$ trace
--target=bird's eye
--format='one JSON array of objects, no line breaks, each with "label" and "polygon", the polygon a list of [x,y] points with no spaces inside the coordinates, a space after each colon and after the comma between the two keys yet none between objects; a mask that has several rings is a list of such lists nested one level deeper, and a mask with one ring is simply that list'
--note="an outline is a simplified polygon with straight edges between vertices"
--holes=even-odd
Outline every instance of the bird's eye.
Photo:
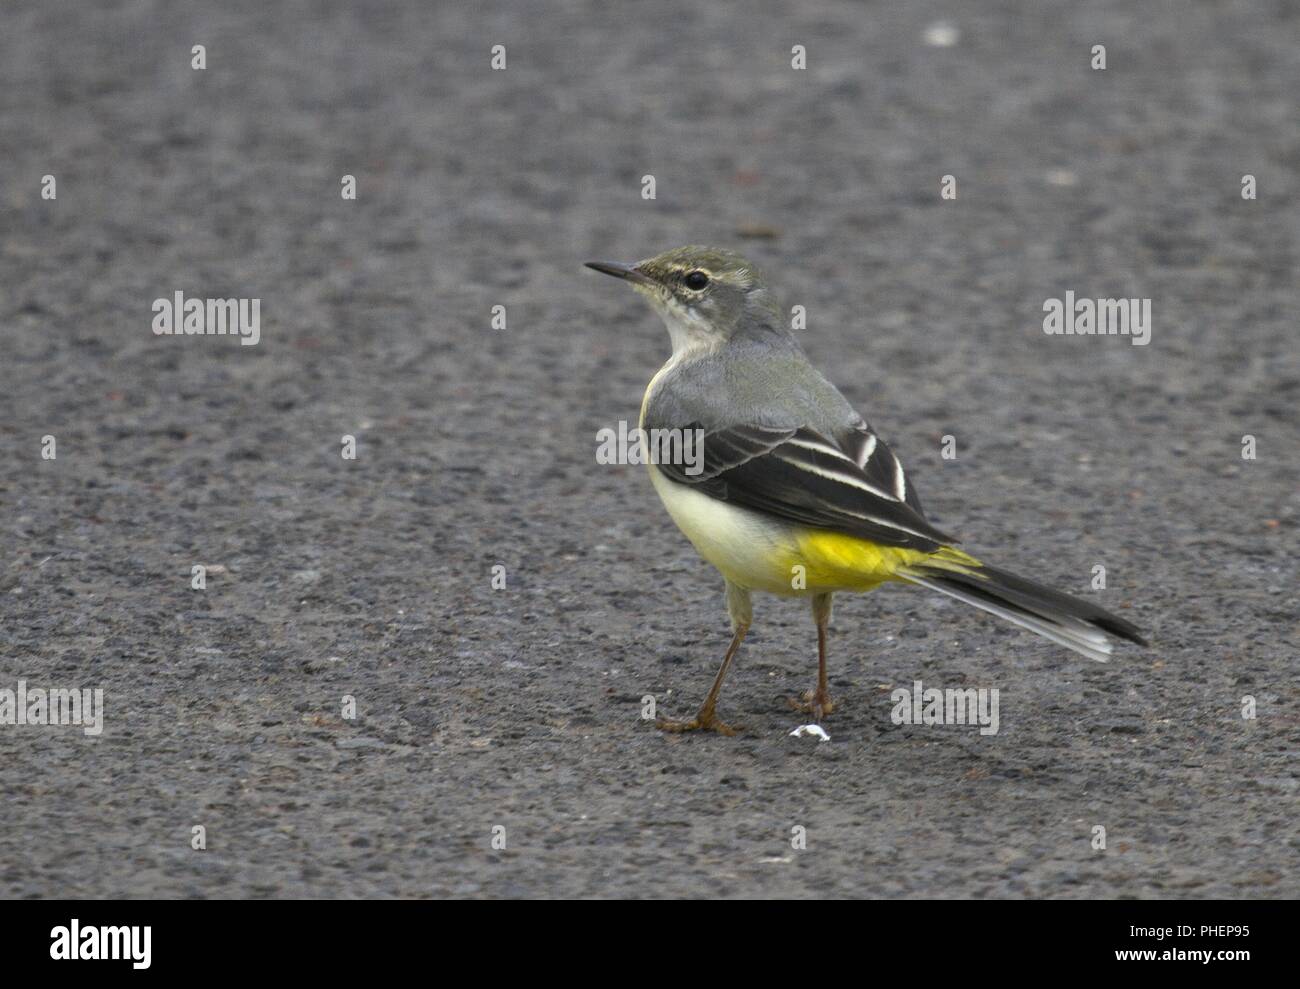
[{"label": "bird's eye", "polygon": [[687,288],[695,291],[699,291],[705,288],[709,283],[709,276],[703,271],[695,270],[685,276],[684,283]]}]

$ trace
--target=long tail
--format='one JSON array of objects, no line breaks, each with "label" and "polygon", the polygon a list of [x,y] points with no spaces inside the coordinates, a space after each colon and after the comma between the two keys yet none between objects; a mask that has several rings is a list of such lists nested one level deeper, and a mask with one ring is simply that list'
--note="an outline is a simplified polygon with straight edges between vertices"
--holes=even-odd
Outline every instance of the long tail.
[{"label": "long tail", "polygon": [[1143,645],[1147,644],[1135,625],[1092,604],[1059,592],[1011,573],[982,564],[961,551],[945,548],[923,562],[899,569],[898,575],[911,582],[945,594],[1005,619],[1097,661],[1106,662],[1112,651],[1111,635]]}]

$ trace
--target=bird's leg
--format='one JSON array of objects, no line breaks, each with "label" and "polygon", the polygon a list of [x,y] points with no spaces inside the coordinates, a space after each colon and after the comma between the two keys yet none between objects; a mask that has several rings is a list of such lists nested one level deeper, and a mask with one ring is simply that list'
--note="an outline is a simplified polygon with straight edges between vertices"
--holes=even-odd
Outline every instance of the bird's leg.
[{"label": "bird's leg", "polygon": [[655,724],[662,730],[673,732],[682,732],[696,730],[712,730],[727,735],[734,735],[740,729],[726,724],[716,717],[716,705],[725,676],[747,630],[741,626],[735,633],[711,688],[699,710],[689,722],[659,718]]},{"label": "bird's leg", "polygon": [[726,724],[716,717],[716,707],[724,679],[752,621],[752,610],[749,591],[732,584],[728,580],[726,597],[733,628],[733,638],[713,683],[700,709],[690,721],[679,721],[661,718],[656,721],[657,728],[671,732],[681,732],[697,730],[717,731],[725,735],[735,735],[739,727]]},{"label": "bird's leg", "polygon": [[814,595],[812,602],[812,611],[817,626],[819,669],[816,689],[805,693],[802,702],[791,700],[792,705],[798,710],[813,714],[818,720],[835,710],[829,693],[826,656],[827,631],[832,609],[832,595],[828,593]]}]

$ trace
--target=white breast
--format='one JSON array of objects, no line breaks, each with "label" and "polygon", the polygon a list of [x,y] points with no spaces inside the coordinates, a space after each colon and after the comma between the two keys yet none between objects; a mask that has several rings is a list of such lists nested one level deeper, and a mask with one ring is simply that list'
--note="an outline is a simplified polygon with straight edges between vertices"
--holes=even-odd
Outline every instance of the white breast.
[{"label": "white breast", "polygon": [[699,554],[734,583],[747,588],[781,594],[792,594],[792,574],[786,570],[787,563],[795,554],[795,547],[788,528],[753,511],[712,498],[686,485],[669,480],[652,464],[649,468],[654,487],[673,520],[694,546]]}]

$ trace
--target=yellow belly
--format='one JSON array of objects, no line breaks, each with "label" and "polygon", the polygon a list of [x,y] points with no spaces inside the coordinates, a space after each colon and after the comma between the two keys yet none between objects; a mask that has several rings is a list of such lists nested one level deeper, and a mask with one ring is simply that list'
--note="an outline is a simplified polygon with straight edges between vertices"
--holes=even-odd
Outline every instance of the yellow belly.
[{"label": "yellow belly", "polygon": [[735,584],[753,590],[792,596],[838,591],[867,591],[888,580],[898,580],[897,569],[939,556],[955,563],[975,560],[965,554],[947,547],[934,554],[902,548],[882,546],[854,536],[774,520],[757,512],[717,500],[687,486],[667,480],[656,467],[650,466],[652,483],[672,518],[701,556]]}]

